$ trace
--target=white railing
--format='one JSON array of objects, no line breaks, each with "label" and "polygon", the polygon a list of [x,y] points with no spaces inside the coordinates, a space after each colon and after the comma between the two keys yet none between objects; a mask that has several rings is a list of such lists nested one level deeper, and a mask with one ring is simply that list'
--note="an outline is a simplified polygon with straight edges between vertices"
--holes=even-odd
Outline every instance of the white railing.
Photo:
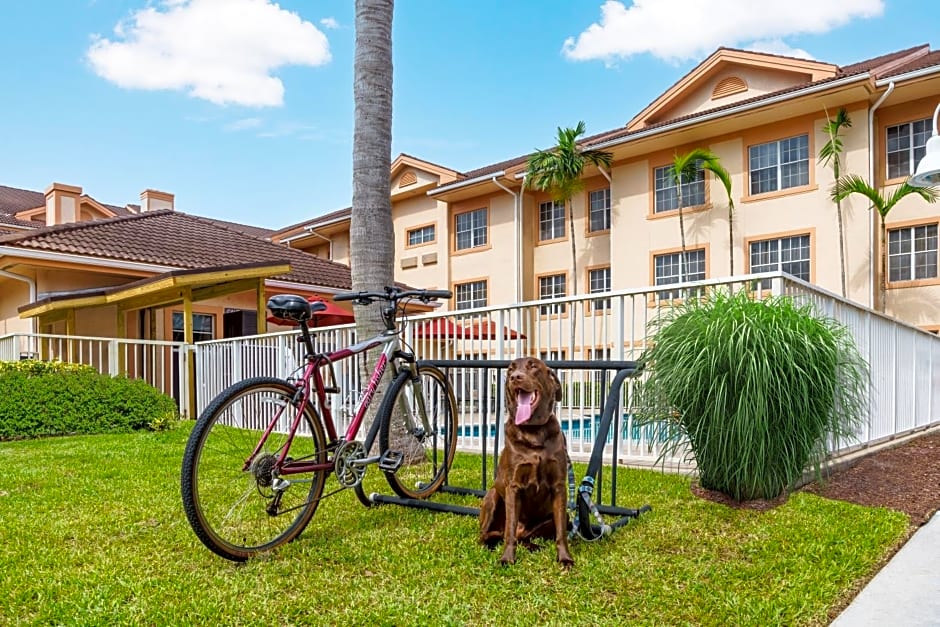
[{"label": "white railing", "polygon": [[[619,291],[601,295],[577,296],[413,317],[405,323],[404,339],[421,359],[509,359],[526,354],[552,359],[636,360],[645,348],[648,325],[677,298],[715,289],[762,286],[757,295],[787,295],[799,301],[813,304],[820,312],[847,326],[871,368],[871,407],[865,423],[854,440],[830,443],[833,456],[940,423],[940,338],[856,304],[782,272]],[[234,381],[255,375],[284,376],[299,364],[300,349],[293,331],[248,338],[197,343],[197,404],[200,412],[213,397]],[[501,374],[469,367],[448,369],[459,404],[461,449],[480,451],[495,429],[501,428],[503,409],[496,405]],[[594,383],[602,376],[600,371],[559,371],[566,392],[559,413],[573,456],[580,459],[591,453],[603,402]],[[662,445],[653,430],[633,425],[630,405],[632,384],[621,393],[620,423],[608,437],[607,452],[617,451],[618,459],[630,464],[652,464],[658,459]],[[357,360],[336,364],[341,393],[330,399],[340,432],[348,425],[360,387]],[[320,348],[349,345],[355,336],[352,325],[317,330],[316,337]],[[682,461],[669,458],[667,465]]]},{"label": "white railing", "polygon": [[190,396],[189,376],[186,361],[187,348],[184,343],[160,341],[116,339],[96,337],[17,333],[0,337],[0,361],[14,361],[24,359],[54,360],[87,365],[104,374],[142,379],[160,391],[177,399],[181,414],[188,415],[188,400]]}]

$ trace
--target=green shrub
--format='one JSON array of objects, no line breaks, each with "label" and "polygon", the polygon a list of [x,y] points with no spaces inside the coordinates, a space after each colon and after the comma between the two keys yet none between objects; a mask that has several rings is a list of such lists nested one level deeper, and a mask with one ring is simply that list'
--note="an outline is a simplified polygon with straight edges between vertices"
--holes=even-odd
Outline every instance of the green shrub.
[{"label": "green shrub", "polygon": [[175,421],[177,409],[175,401],[142,381],[98,374],[92,367],[54,362],[22,361],[18,362],[0,362],[0,440],[57,435],[123,432],[147,428],[151,429],[164,428]]},{"label": "green shrub", "polygon": [[867,402],[867,368],[846,328],[831,319],[817,317],[810,306],[797,306],[787,297],[757,301],[743,291],[734,295],[718,292],[700,300],[694,298],[666,313],[651,325],[652,345],[640,359],[649,374],[641,387],[639,416],[642,423],[654,423],[685,436],[666,454],[687,443],[696,461],[701,486],[724,493],[736,499],[773,498],[797,482],[810,464],[817,466],[826,453],[826,437],[847,438],[854,433]]}]

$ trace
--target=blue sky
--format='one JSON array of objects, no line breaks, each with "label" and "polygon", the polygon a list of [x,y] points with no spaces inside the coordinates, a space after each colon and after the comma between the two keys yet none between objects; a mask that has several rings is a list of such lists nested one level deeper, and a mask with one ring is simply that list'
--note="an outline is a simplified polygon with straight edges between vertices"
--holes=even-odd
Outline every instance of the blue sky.
[{"label": "blue sky", "polygon": [[[47,0],[40,2],[0,1],[0,167],[1,185],[42,191],[53,181],[77,185],[102,202],[119,205],[138,202],[140,191],[151,188],[174,193],[179,211],[277,229],[351,204],[354,15],[352,0]],[[719,46],[757,49],[844,64],[925,43],[937,48],[940,14],[928,0],[796,0],[756,3],[751,0],[398,0],[393,29],[394,80],[393,155],[404,152],[462,172],[551,146],[557,126],[572,126],[584,119],[589,135],[619,127]]]}]

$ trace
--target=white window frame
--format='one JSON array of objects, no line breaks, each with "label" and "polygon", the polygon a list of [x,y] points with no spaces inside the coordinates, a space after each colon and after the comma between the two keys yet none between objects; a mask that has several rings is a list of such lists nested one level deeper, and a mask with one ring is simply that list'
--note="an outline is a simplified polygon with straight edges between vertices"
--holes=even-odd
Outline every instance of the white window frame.
[{"label": "white window frame", "polygon": [[[810,179],[809,134],[802,134],[796,136],[750,146],[748,148],[748,183],[750,196],[808,186]],[[763,172],[766,176],[760,177]]]},{"label": "white window frame", "polygon": [[[686,249],[686,255],[684,267],[686,276],[682,277],[681,251],[654,255],[653,259],[654,271],[654,285],[659,286],[692,281],[706,280],[706,253],[705,248],[697,248],[693,249]],[[679,290],[658,292],[658,299],[663,300],[677,299],[682,297]]]},{"label": "white window frame", "polygon": [[[484,207],[478,209],[457,213],[454,217],[454,243],[456,251],[473,249],[488,246],[488,208]],[[462,246],[461,241],[462,235],[466,240]],[[461,222],[468,222],[462,226]]]},{"label": "white window frame", "polygon": [[889,229],[888,235],[888,270],[889,282],[896,282],[937,278],[938,274],[938,226],[937,222],[925,224]]},{"label": "white window frame", "polygon": [[590,233],[609,231],[611,227],[611,198],[610,187],[594,190],[588,193],[589,214],[588,229]]},{"label": "white window frame", "polygon": [[[609,292],[611,287],[611,266],[607,266],[597,268],[589,269],[588,274],[588,286],[590,294]],[[610,298],[600,299],[591,301],[591,307],[595,310],[607,310],[610,306]]]},{"label": "white window frame", "polygon": [[[885,130],[885,158],[886,176],[888,180],[907,177],[913,174],[917,165],[925,154],[927,139],[932,135],[932,118],[926,118],[888,126]],[[894,164],[892,162],[892,156],[896,156]],[[892,132],[897,136],[892,138]]]},{"label": "white window frame", "polygon": [[413,247],[434,242],[436,239],[436,229],[434,224],[431,224],[407,230],[408,247]]},{"label": "white window frame", "polygon": [[455,296],[455,305],[457,310],[472,309],[478,307],[485,307],[487,304],[487,297],[488,287],[486,279],[455,284],[454,294]]},{"label": "white window frame", "polygon": [[[563,297],[567,295],[567,276],[563,273],[558,274],[548,275],[538,277],[539,293],[539,298],[542,299]],[[557,303],[559,304],[541,305],[539,309],[541,315],[556,315],[566,313],[567,307],[567,303]]]},{"label": "white window frame", "polygon": [[[673,174],[674,170],[673,164],[654,168],[654,213],[661,213],[678,210],[678,188]],[[683,182],[682,187],[682,208],[705,205],[705,175],[701,162],[697,162],[694,180]]]},{"label": "white window frame", "polygon": [[[803,233],[789,236],[751,241],[748,246],[749,272],[754,273],[785,271],[806,281],[811,281],[812,261],[812,239],[809,234]],[[792,271],[794,265],[806,263],[806,271],[805,276],[800,276],[801,273]],[[769,258],[765,262],[754,264],[755,254]],[[770,280],[760,280],[761,289],[771,289]],[[794,252],[801,252],[806,250],[806,257],[793,258]],[[755,251],[755,247],[761,248]]]},{"label": "white window frame", "polygon": [[564,202],[551,200],[539,203],[539,241],[541,242],[565,238],[566,233],[566,208]]}]

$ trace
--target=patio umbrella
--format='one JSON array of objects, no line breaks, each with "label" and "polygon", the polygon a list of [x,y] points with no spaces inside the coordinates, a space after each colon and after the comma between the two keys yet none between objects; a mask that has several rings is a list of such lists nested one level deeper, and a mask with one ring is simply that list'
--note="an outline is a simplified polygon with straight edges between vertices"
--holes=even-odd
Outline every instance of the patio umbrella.
[{"label": "patio umbrella", "polygon": [[[489,339],[497,337],[499,334],[495,321],[478,321],[464,327],[467,336],[476,339]],[[525,335],[513,329],[504,326],[502,332],[502,339],[526,339]]]},{"label": "patio umbrella", "polygon": [[436,319],[426,321],[415,328],[414,335],[415,338],[439,339],[461,339],[466,337],[466,329],[450,320],[444,319]]},{"label": "patio umbrella", "polygon": [[[354,314],[317,294],[314,294],[306,299],[310,302],[322,301],[326,306],[326,309],[313,312],[311,319],[306,323],[311,327],[340,325],[354,322]],[[271,316],[267,316],[267,322],[284,326],[296,326],[295,322]]]}]

